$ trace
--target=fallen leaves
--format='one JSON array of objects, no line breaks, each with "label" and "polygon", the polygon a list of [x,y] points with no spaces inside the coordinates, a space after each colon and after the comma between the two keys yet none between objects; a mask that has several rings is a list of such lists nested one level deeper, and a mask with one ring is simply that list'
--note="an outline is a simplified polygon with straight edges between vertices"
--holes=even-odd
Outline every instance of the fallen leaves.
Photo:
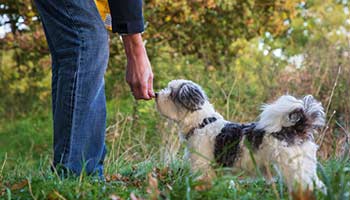
[{"label": "fallen leaves", "polygon": [[198,185],[196,185],[194,189],[197,191],[202,191],[209,190],[212,186],[211,180],[209,179],[202,179],[198,181]]},{"label": "fallen leaves", "polygon": [[0,196],[3,196],[5,194],[6,190],[5,188],[0,188]]},{"label": "fallen leaves", "polygon": [[129,180],[129,178],[127,177],[125,177],[120,174],[113,174],[111,175],[107,175],[106,177],[106,181],[108,182],[115,181],[119,181],[128,182]]},{"label": "fallen leaves", "polygon": [[156,176],[159,180],[164,181],[166,181],[166,177],[170,176],[172,175],[172,171],[168,168],[170,167],[165,167],[161,169],[159,168],[154,168],[153,171],[154,176]]},{"label": "fallen leaves", "polygon": [[148,176],[148,184],[149,184],[147,188],[147,192],[149,195],[150,199],[155,200],[157,200],[160,194],[160,192],[158,188],[158,181],[154,176],[153,178],[152,173],[149,173]]},{"label": "fallen leaves", "polygon": [[106,176],[106,180],[107,182],[118,181],[140,188],[142,185],[142,183],[143,181],[139,179],[133,179],[127,176],[124,176],[120,174],[114,174],[112,175],[108,175]]},{"label": "fallen leaves", "polygon": [[46,198],[49,200],[65,200],[67,199],[56,190],[54,190],[48,194]]},{"label": "fallen leaves", "polygon": [[112,200],[122,200],[121,197],[117,196],[113,194],[112,194],[108,197]]},{"label": "fallen leaves", "polygon": [[29,180],[25,179],[20,182],[13,184],[10,188],[11,192],[13,190],[18,190],[23,188],[28,185],[28,181]]},{"label": "fallen leaves", "polygon": [[137,197],[132,191],[130,194],[130,199],[133,200],[143,200],[143,198]]},{"label": "fallen leaves", "polygon": [[[147,195],[148,193],[147,199],[155,200],[158,199],[164,199],[165,195],[160,191],[159,186],[161,184],[165,186],[168,190],[173,190],[172,186],[168,183],[169,181],[169,176],[172,176],[172,171],[167,167],[163,167],[165,168],[153,168],[151,172],[148,173],[146,178],[136,178],[131,176],[127,176],[120,174],[119,173],[110,175],[106,175],[106,181],[108,182],[119,181],[125,183],[123,184],[134,186],[138,188],[142,188],[145,187],[146,189]],[[132,191],[130,194],[130,199],[135,200],[139,200],[143,199],[141,197],[137,197]],[[122,198],[116,195],[113,194],[108,197],[113,200],[117,200],[122,199]],[[136,168],[133,170],[137,170]]]},{"label": "fallen leaves", "polygon": [[6,185],[8,184],[3,185],[0,181],[0,196],[3,196],[5,194],[6,190],[6,188],[10,189],[12,191],[18,190],[22,189],[28,185],[28,181],[29,180],[25,179],[12,185]]}]

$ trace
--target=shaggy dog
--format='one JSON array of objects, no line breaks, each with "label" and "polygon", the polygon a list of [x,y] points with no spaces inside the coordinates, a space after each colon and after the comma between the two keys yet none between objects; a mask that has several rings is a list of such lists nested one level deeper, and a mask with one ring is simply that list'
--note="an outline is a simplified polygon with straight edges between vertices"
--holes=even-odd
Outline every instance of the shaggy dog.
[{"label": "shaggy dog", "polygon": [[214,108],[199,85],[187,80],[174,80],[169,83],[167,87],[156,94],[156,105],[159,112],[166,117],[178,123],[182,132],[181,136],[187,143],[186,157],[190,160],[192,170],[199,170],[207,177],[211,178],[216,175],[212,166],[213,160],[217,165],[231,168],[237,171],[242,170],[249,174],[253,175],[260,170],[265,176],[272,165],[282,175],[290,191],[297,188],[304,190],[311,190],[315,187],[325,192],[325,186],[316,174],[317,162],[316,154],[318,147],[313,140],[313,133],[325,124],[325,116],[322,105],[310,95],[300,99],[287,95],[282,96],[273,103],[264,105],[258,121],[254,123],[243,124],[226,121]]}]

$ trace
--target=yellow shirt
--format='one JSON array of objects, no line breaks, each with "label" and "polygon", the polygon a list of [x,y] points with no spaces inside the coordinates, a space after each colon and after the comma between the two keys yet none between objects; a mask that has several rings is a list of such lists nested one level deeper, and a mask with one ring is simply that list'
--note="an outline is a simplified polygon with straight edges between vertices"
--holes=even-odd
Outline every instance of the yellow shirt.
[{"label": "yellow shirt", "polygon": [[110,11],[108,3],[108,0],[95,0],[95,3],[98,10],[103,21],[105,25],[108,30],[112,30],[112,25]]}]

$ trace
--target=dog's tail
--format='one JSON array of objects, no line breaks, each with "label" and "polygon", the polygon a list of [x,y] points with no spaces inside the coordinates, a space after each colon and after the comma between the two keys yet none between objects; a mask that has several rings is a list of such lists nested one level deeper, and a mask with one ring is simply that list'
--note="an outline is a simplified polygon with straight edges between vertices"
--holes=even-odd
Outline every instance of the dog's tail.
[{"label": "dog's tail", "polygon": [[304,108],[305,115],[309,124],[315,128],[322,128],[325,124],[325,114],[324,109],[321,103],[314,99],[315,98],[311,95],[308,95],[303,98]]},{"label": "dog's tail", "polygon": [[296,99],[295,97],[288,95],[284,95],[274,102],[270,104],[266,104],[262,106],[262,112],[256,128],[265,130],[267,132],[272,133],[276,133],[280,131],[284,128],[288,128],[289,127],[294,128],[298,132],[307,132],[306,128],[307,129],[313,129],[323,127],[325,123],[325,115],[323,107],[320,102],[315,100],[312,95],[308,95],[301,99]]}]

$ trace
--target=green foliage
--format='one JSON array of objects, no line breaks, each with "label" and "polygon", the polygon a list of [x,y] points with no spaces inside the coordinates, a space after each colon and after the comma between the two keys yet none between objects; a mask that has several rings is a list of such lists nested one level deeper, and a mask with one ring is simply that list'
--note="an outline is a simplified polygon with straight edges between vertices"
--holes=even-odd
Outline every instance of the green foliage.
[{"label": "green foliage", "polygon": [[[290,27],[284,25],[283,21],[288,20],[293,20],[295,16],[297,1],[261,1],[257,0],[247,1],[213,1],[190,1],[182,0],[174,2],[172,1],[160,1],[155,0],[146,2],[145,11],[146,19],[149,21],[148,28],[145,34],[148,41],[154,45],[159,44],[163,45],[167,43],[172,48],[174,52],[185,55],[195,55],[199,58],[204,61],[205,68],[212,64],[220,69],[227,67],[232,59],[238,53],[233,49],[228,47],[237,39],[242,38],[248,40],[260,36],[266,32],[271,32],[275,37],[285,35],[286,30]],[[155,47],[151,48],[152,55],[158,55],[159,50]]]},{"label": "green foliage", "polygon": [[[244,102],[257,103],[268,100],[280,90],[286,90],[276,85],[280,80],[278,74],[285,69],[289,58],[297,54],[306,54],[315,55],[306,46],[322,49],[331,47],[348,49],[346,34],[339,34],[339,31],[349,31],[348,15],[343,11],[348,5],[347,1],[311,1],[304,2],[294,1],[266,1],[258,0],[242,1],[216,0],[204,1],[200,0],[192,1],[181,0],[176,2],[170,1],[147,0],[144,8],[147,27],[144,37],[147,42],[146,46],[155,72],[155,83],[156,89],[164,86],[168,80],[181,77],[195,80],[207,86],[208,80],[212,84],[219,86],[221,90],[212,89],[214,97],[229,95],[231,100],[243,99]],[[1,5],[1,15],[7,20],[2,20],[0,25],[10,24],[11,32],[1,39],[0,96],[0,116],[7,117],[14,117],[28,112],[34,108],[47,108],[50,101],[50,58],[43,31],[32,1],[23,0],[6,2]],[[125,57],[119,38],[116,34],[111,34],[111,56],[106,76],[106,83],[108,100],[114,97],[125,97],[129,90],[124,80]],[[277,49],[281,49],[282,54],[278,57],[272,53]],[[326,45],[320,47],[319,43],[329,41]],[[254,96],[254,102],[248,101]],[[333,79],[330,74],[327,79]],[[328,68],[334,66],[324,66]]]}]

